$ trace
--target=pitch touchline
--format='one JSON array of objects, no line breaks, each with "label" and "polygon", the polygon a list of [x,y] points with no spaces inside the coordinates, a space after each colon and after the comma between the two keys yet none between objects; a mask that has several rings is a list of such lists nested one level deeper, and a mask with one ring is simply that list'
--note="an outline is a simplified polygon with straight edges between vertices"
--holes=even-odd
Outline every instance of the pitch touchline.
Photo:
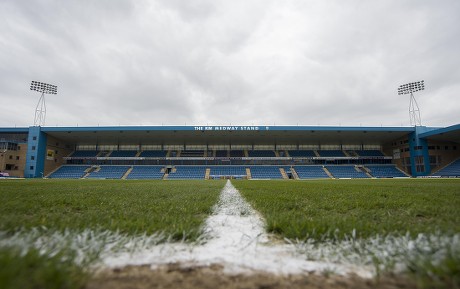
[{"label": "pitch touchline", "polygon": [[175,244],[168,243],[159,245],[149,249],[133,253],[125,253],[103,257],[103,264],[112,267],[118,267],[128,265],[142,265],[149,264],[153,267],[171,263],[179,263],[185,266],[220,264],[224,266],[224,270],[229,273],[247,272],[251,270],[262,271],[280,274],[296,274],[306,272],[316,272],[331,271],[341,274],[354,273],[364,277],[372,277],[371,270],[353,266],[347,266],[323,262],[308,261],[301,257],[305,255],[298,254],[294,245],[288,244],[275,245],[270,242],[267,234],[264,229],[264,221],[259,215],[242,197],[239,192],[228,180],[221,193],[219,200],[215,206],[213,214],[206,219],[204,232],[208,239],[203,245]]}]

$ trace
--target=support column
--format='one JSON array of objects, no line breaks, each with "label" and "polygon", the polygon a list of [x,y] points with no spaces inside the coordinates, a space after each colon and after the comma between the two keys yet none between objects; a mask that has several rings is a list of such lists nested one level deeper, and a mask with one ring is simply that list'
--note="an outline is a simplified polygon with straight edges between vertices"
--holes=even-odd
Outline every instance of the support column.
[{"label": "support column", "polygon": [[26,158],[26,166],[24,174],[26,178],[35,178],[44,176],[44,167],[46,155],[47,138],[46,134],[42,132],[40,126],[29,127],[27,154]]}]

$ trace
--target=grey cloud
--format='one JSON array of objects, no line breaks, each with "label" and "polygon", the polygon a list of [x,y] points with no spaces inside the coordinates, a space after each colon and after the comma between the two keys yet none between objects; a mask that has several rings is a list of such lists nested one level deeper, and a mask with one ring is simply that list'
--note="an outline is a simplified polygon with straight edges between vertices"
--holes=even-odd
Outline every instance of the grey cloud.
[{"label": "grey cloud", "polygon": [[425,124],[436,126],[458,123],[459,66],[460,2],[453,0],[439,2],[434,0],[414,1],[289,1],[196,1],[65,1],[45,0],[26,3],[20,1],[6,0],[0,3],[0,10],[4,14],[0,21],[0,103],[18,103],[8,107],[8,112],[0,115],[0,126],[31,125],[38,95],[28,90],[30,80],[49,82],[58,85],[59,95],[49,98],[47,124],[89,125],[146,124],[253,124],[394,125],[409,124],[407,113],[408,99],[397,95],[397,87],[403,83],[425,79],[427,90],[417,95]]}]

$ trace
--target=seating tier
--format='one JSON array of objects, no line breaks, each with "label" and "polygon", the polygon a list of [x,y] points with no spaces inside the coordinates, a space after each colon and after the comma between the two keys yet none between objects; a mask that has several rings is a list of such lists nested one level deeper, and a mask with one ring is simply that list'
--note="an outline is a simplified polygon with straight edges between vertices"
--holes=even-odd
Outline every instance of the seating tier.
[{"label": "seating tier", "polygon": [[71,165],[64,165],[50,175],[49,178],[57,178],[72,179],[76,179],[81,178],[85,175],[85,171],[89,168],[89,166]]},{"label": "seating tier", "polygon": [[435,176],[456,177],[460,177],[460,159],[458,159],[451,164],[440,170],[434,174],[432,175]]},{"label": "seating tier", "polygon": [[128,174],[127,179],[162,179],[164,175],[164,172],[162,172],[163,166],[133,166],[133,168],[129,175]]},{"label": "seating tier", "polygon": [[365,173],[361,171],[357,171],[354,166],[347,166],[343,165],[345,166],[326,166],[327,170],[336,178],[368,178],[368,177]]}]

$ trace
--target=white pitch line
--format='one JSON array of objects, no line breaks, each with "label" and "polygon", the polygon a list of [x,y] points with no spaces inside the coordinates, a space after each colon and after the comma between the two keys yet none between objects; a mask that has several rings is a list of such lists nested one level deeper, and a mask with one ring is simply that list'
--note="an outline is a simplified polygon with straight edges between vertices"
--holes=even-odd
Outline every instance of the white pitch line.
[{"label": "white pitch line", "polygon": [[228,181],[221,193],[218,203],[214,208],[214,212],[206,221],[204,231],[208,241],[201,245],[176,244],[166,243],[132,253],[124,253],[103,257],[102,264],[111,267],[122,267],[128,265],[151,265],[153,269],[158,266],[173,263],[178,263],[188,266],[220,264],[224,266],[224,270],[228,273],[247,273],[253,271],[263,271],[278,274],[298,274],[307,272],[311,273],[332,272],[343,275],[353,273],[366,278],[374,276],[372,268],[365,268],[361,266],[345,265],[305,260],[305,255],[297,253],[296,245],[288,244],[273,244],[264,229],[264,221],[250,205],[241,196],[238,190]]}]

